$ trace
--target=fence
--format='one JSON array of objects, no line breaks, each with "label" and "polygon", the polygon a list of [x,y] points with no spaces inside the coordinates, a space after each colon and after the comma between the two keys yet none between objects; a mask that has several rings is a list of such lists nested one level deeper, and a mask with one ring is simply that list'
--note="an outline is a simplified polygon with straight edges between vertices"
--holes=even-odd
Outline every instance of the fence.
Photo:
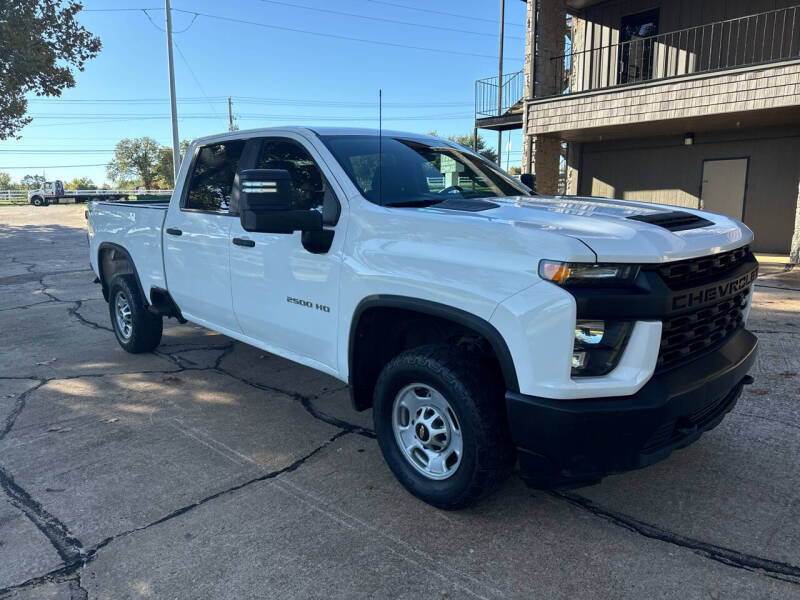
[{"label": "fence", "polygon": [[505,113],[523,98],[524,84],[524,71],[504,74],[502,86],[502,103],[498,111],[498,87],[499,77],[495,76],[483,79],[477,80],[475,86],[476,118],[496,117]]},{"label": "fence", "polygon": [[571,53],[553,58],[556,89],[562,94],[643,82],[791,59],[800,57],[800,24],[799,5],[738,18],[720,21],[653,36],[639,38]]},{"label": "fence", "polygon": [[12,204],[27,203],[27,190],[0,190],[0,204]]}]

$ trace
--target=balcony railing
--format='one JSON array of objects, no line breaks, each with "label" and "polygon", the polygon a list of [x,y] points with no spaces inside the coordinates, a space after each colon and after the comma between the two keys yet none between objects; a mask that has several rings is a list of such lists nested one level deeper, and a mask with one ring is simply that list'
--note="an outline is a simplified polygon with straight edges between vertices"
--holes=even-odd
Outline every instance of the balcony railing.
[{"label": "balcony railing", "polygon": [[501,102],[498,106],[498,91],[499,77],[495,76],[483,79],[477,80],[475,86],[475,105],[476,119],[502,116],[518,103],[523,98],[524,82],[524,70],[512,73],[504,74],[503,77]]},{"label": "balcony railing", "polygon": [[800,6],[786,8],[703,25],[571,53],[553,58],[555,89],[561,94],[627,85],[778,61],[800,57]]}]

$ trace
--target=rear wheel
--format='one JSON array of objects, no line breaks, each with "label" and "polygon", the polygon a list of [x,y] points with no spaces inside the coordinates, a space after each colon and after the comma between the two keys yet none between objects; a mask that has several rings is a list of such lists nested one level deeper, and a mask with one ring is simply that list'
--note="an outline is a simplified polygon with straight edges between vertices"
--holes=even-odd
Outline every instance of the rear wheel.
[{"label": "rear wheel", "polygon": [[388,363],[382,372],[376,385],[373,415],[378,441],[387,464],[401,483],[414,495],[438,508],[452,509],[464,507],[491,493],[510,473],[515,458],[505,413],[502,382],[493,369],[483,364],[480,356],[449,346],[422,346],[405,352]]},{"label": "rear wheel", "polygon": [[122,348],[131,353],[138,353],[151,351],[159,345],[161,339],[163,327],[163,318],[153,314],[147,308],[134,276],[129,274],[115,276],[111,284],[109,294],[109,311],[113,329],[116,337]]}]

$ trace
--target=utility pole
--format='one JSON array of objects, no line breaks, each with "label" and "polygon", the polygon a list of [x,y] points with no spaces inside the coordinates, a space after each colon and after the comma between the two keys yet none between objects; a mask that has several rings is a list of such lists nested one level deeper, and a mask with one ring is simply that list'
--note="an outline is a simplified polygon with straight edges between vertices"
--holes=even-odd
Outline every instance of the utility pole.
[{"label": "utility pole", "polygon": [[[499,64],[498,87],[498,117],[502,116],[503,84],[503,74],[504,36],[504,20],[505,0],[500,0],[500,27],[499,50]],[[502,149],[502,130],[498,130],[498,141],[497,145],[498,151],[498,159],[500,160]]]},{"label": "utility pole", "polygon": [[232,99],[230,96],[228,99],[229,127],[229,131],[233,131],[235,130],[234,126],[232,110]]},{"label": "utility pole", "polygon": [[165,0],[166,29],[167,39],[167,49],[170,91],[171,112],[173,147],[173,162],[174,182],[177,183],[180,164],[180,156],[176,98],[173,55],[172,30],[172,22],[170,0]]}]

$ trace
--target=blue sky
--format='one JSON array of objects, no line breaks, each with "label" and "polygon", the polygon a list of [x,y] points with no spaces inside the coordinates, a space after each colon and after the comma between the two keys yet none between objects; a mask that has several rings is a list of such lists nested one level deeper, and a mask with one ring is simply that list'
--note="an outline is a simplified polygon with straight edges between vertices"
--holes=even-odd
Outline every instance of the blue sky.
[{"label": "blue sky", "polygon": [[[235,2],[172,0],[180,138],[187,139],[227,130],[227,96],[233,97],[233,112],[241,129],[291,124],[302,125],[377,126],[377,89],[383,89],[385,127],[416,132],[437,131],[441,135],[469,133],[473,128],[474,80],[496,74],[498,65],[499,0],[338,0],[239,0]],[[35,120],[21,132],[22,139],[0,142],[0,171],[8,171],[14,179],[44,171],[48,180],[89,176],[98,184],[106,181],[105,165],[112,156],[115,142],[124,137],[150,136],[167,146],[171,139],[163,4],[158,0],[86,0],[79,20],[103,41],[103,51],[78,74],[76,87],[65,91],[61,98],[32,98],[28,110]],[[525,2],[506,0],[505,72],[523,68]],[[521,134],[512,133],[511,165],[520,163]],[[496,132],[483,132],[488,143],[496,145]],[[502,164],[506,167],[505,134]]]}]

